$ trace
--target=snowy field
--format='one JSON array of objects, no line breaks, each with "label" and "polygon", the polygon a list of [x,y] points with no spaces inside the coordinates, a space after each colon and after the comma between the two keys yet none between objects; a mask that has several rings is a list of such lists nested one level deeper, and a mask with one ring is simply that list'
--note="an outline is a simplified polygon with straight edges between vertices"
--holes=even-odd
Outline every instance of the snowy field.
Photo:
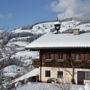
[{"label": "snowy field", "polygon": [[61,84],[61,86],[57,84],[43,83],[29,83],[31,82],[28,83],[25,85],[20,86],[15,89],[11,89],[14,90],[90,90],[90,86],[86,85],[85,86],[81,85],[64,85],[62,86]]}]

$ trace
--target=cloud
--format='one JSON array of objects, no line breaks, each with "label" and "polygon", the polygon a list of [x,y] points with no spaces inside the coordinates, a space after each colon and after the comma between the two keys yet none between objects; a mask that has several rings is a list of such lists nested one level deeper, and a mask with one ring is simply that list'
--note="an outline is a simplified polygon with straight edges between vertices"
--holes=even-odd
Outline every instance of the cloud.
[{"label": "cloud", "polygon": [[90,17],[90,0],[59,0],[57,1],[53,1],[51,4],[51,6],[52,10],[59,13],[58,16],[60,19],[72,17]]},{"label": "cloud", "polygon": [[9,14],[0,14],[0,19],[5,19],[10,18],[14,16],[12,13],[7,13]]}]

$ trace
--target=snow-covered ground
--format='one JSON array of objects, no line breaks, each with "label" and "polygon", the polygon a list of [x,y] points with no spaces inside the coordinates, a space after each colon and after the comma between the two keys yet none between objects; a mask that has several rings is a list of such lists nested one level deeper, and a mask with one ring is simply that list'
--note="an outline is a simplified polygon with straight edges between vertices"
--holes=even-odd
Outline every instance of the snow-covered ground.
[{"label": "snow-covered ground", "polygon": [[23,30],[20,28],[18,29],[16,29],[11,32],[14,33],[20,33],[24,32],[25,33],[26,32],[31,33],[31,31],[29,30]]},{"label": "snow-covered ground", "polygon": [[13,77],[17,76],[17,75],[22,73],[26,71],[25,70],[24,67],[22,67],[15,65],[11,65],[6,67],[3,69],[3,77]]},{"label": "snow-covered ground", "polygon": [[28,58],[33,59],[39,59],[39,52],[37,51],[33,51],[25,50],[27,51],[22,51],[18,52],[11,56],[13,57],[10,58],[16,58],[20,60],[20,59],[24,59],[22,60],[26,59],[30,59]]},{"label": "snow-covered ground", "polygon": [[70,85],[68,84],[64,85],[66,84],[62,85],[57,84],[43,83],[29,83],[31,82],[28,83],[24,85],[19,86],[15,89],[10,89],[13,90],[90,90],[90,84],[82,85]]},{"label": "snow-covered ground", "polygon": [[[28,83],[24,85],[19,86],[15,89],[18,90],[90,90],[88,89],[82,89],[85,87],[82,85],[68,85],[70,84],[62,85],[57,84],[43,83],[29,83],[31,82]],[[14,89],[13,88],[13,90],[14,90]]]},{"label": "snow-covered ground", "polygon": [[71,20],[73,21],[69,21],[63,22],[61,23],[61,27],[60,31],[63,32],[69,29],[73,29],[78,27],[76,26],[81,22],[79,21]]},{"label": "snow-covered ground", "polygon": [[29,44],[28,42],[22,41],[12,41],[14,42],[10,42],[6,45],[8,46],[13,45],[17,45],[23,47]]},{"label": "snow-covered ground", "polygon": [[30,38],[31,38],[31,36],[28,36],[24,37],[19,37],[10,39],[9,43],[10,42],[17,41],[25,41]]}]

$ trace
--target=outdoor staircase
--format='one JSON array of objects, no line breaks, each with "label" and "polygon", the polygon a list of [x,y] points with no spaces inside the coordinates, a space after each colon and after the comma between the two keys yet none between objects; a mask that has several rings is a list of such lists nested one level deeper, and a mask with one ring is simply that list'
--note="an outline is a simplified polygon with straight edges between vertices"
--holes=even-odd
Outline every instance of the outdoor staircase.
[{"label": "outdoor staircase", "polygon": [[36,68],[32,66],[32,68],[31,69],[26,71],[25,73],[24,71],[22,75],[21,73],[21,75],[17,77],[12,80],[12,83],[17,79],[23,76],[29,72],[30,72]]}]

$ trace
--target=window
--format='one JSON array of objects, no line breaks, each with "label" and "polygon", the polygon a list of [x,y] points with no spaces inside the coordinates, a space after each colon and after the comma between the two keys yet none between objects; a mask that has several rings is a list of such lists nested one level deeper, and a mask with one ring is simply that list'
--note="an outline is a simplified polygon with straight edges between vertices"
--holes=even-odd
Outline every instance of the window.
[{"label": "window", "polygon": [[63,76],[63,72],[62,71],[58,71],[57,74],[57,78],[62,78]]},{"label": "window", "polygon": [[51,53],[47,53],[45,56],[46,62],[51,62],[52,61],[51,57]]},{"label": "window", "polygon": [[90,80],[90,72],[85,72],[85,78],[86,80]]},{"label": "window", "polygon": [[45,77],[50,77],[51,74],[49,70],[46,70],[45,73]]}]

